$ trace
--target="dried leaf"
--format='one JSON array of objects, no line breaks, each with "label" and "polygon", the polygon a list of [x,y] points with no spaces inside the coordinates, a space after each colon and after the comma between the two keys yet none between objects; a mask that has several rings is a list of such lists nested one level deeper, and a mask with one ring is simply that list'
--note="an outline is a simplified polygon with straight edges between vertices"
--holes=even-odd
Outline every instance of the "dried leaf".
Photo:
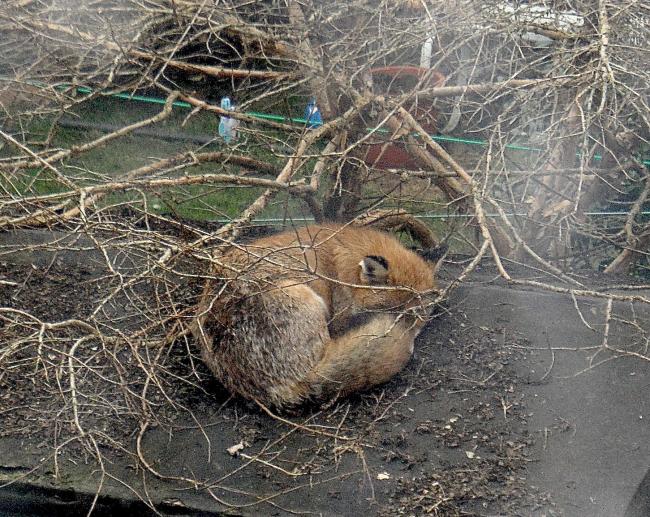
[{"label": "dried leaf", "polygon": [[245,446],[243,442],[239,442],[239,443],[228,448],[227,447],[227,452],[232,456],[236,456],[240,451],[244,449]]}]

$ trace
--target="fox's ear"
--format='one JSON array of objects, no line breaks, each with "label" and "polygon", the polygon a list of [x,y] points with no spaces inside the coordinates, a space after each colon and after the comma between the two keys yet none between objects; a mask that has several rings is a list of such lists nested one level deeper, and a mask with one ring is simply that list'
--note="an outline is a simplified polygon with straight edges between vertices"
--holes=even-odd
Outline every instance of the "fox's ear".
[{"label": "fox's ear", "polygon": [[387,261],[384,257],[375,255],[367,256],[359,263],[361,270],[360,275],[362,283],[366,283],[370,285],[386,285],[388,278],[388,268],[389,266]]}]

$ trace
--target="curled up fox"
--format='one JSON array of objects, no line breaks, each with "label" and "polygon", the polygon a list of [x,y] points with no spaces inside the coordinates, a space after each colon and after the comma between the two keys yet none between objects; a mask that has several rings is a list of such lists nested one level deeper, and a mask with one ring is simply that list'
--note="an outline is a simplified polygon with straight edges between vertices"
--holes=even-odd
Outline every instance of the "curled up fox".
[{"label": "curled up fox", "polygon": [[323,224],[292,230],[234,247],[221,258],[213,279],[206,283],[193,329],[204,361],[217,378],[232,392],[265,405],[279,408],[295,406],[309,400],[326,401],[383,383],[402,369],[411,356],[415,337],[426,321],[427,305],[435,292],[436,252],[430,253],[429,260],[403,247],[394,236],[369,228]]}]

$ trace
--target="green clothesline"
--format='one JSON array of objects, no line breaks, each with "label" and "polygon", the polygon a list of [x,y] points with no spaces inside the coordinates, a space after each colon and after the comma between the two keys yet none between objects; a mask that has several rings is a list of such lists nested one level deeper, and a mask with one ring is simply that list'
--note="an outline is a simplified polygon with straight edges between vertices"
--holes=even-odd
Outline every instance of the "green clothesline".
[{"label": "green clothesline", "polygon": [[[289,122],[304,125],[307,123],[307,119],[296,117],[287,117],[280,115],[251,111],[244,114],[263,120],[270,120],[278,122]],[[116,98],[164,105],[166,101],[165,99],[146,96],[125,94],[126,93],[117,93],[109,95]],[[486,146],[487,142],[482,140],[462,138],[438,135],[430,135],[435,140],[445,142],[451,142],[472,145],[481,145]],[[506,147],[515,150],[519,150],[541,152],[543,149],[534,148],[529,146],[514,144],[507,144]],[[172,106],[182,108],[192,108],[192,104],[182,101],[175,101]],[[85,87],[77,87],[78,93],[93,93],[92,89]],[[600,160],[600,155],[595,158]],[[650,164],[649,159],[646,164]]]},{"label": "green clothesline", "polygon": [[[286,123],[287,122],[304,125],[308,122],[306,119],[297,117],[289,117],[273,114],[251,111],[244,114],[263,120],[269,120]],[[441,142],[448,142],[459,143],[469,145],[476,145],[487,146],[488,142],[484,140],[454,137],[439,135],[430,135],[433,140]],[[154,97],[121,93],[116,93],[109,95],[116,98],[158,104],[165,104],[166,100]],[[533,147],[523,144],[506,144],[506,149],[534,152],[542,152],[543,149]],[[172,106],[182,108],[192,108],[192,104],[182,101],[175,101]],[[87,87],[77,87],[78,93],[93,93],[92,89]],[[642,160],[643,165],[650,166],[650,159]],[[603,158],[599,155],[595,155],[594,159],[599,161]]]}]

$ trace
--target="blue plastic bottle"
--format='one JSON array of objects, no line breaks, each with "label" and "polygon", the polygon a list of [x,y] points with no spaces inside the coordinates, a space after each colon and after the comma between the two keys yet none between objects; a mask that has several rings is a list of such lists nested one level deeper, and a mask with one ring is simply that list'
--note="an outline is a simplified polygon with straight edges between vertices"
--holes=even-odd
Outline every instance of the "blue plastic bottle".
[{"label": "blue plastic bottle", "polygon": [[308,103],[305,109],[304,119],[308,122],[306,122],[308,128],[314,128],[319,127],[323,125],[321,114],[316,104],[316,99],[312,98]]}]

